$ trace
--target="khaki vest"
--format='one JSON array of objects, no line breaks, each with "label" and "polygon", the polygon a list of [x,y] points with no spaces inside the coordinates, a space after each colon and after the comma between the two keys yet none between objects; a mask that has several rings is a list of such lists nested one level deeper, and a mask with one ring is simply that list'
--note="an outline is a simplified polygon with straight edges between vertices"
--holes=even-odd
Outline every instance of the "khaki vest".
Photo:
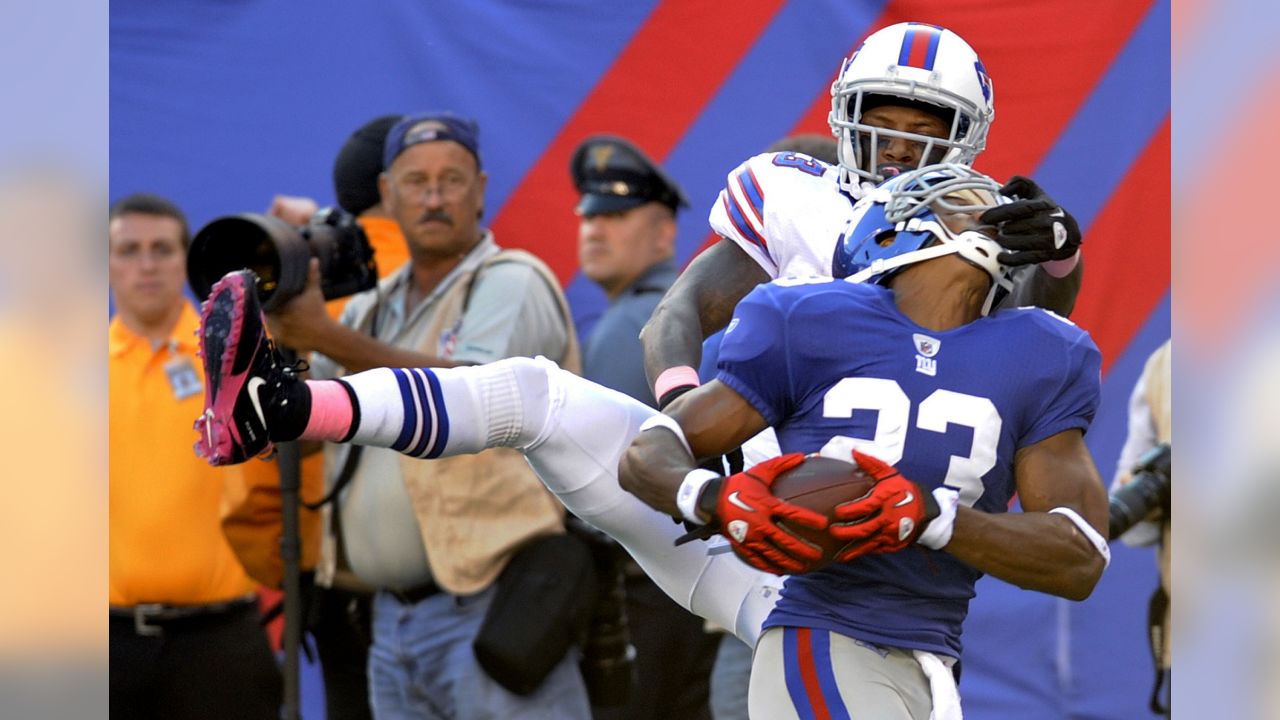
[{"label": "khaki vest", "polygon": [[[1149,359],[1144,370],[1146,397],[1159,443],[1171,443],[1171,342],[1167,341]],[[1165,521],[1162,525],[1162,536],[1158,552],[1158,559],[1161,584],[1166,593],[1170,593],[1171,577],[1171,524]],[[1171,667],[1171,647],[1168,639],[1171,605],[1166,611],[1163,623],[1165,640],[1162,650],[1161,667]]]},{"label": "khaki vest", "polygon": [[[564,507],[543,485],[520,452],[499,447],[474,454],[429,460],[401,457],[401,472],[415,511],[434,580],[451,594],[464,595],[482,591],[496,579],[515,550],[534,537],[563,533]],[[564,357],[554,358],[563,369],[581,373],[581,354],[569,308],[554,275],[538,257],[520,250],[504,249],[484,261],[475,272],[461,274],[437,300],[420,352],[438,355],[437,342],[446,329],[453,327],[462,315],[472,281],[489,266],[503,262],[518,262],[533,268],[553,288],[565,322],[567,341]],[[355,327],[363,327],[369,317],[358,318]]]},{"label": "khaki vest", "polygon": [[1159,443],[1170,443],[1171,436],[1171,342],[1167,341],[1150,358],[1144,370],[1146,381],[1146,398],[1151,411]]}]

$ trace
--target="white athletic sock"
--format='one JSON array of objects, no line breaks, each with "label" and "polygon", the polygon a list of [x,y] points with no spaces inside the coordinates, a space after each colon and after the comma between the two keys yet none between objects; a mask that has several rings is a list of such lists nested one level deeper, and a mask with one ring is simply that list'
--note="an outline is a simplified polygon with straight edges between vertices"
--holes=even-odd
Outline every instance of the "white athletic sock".
[{"label": "white athletic sock", "polygon": [[358,418],[350,443],[390,448],[414,457],[431,458],[476,452],[491,447],[519,447],[533,442],[546,419],[548,400],[547,368],[556,369],[550,361],[515,358],[480,366],[442,369],[376,369],[344,378],[356,395]]},{"label": "white athletic sock", "polygon": [[389,448],[415,457],[426,458],[439,458],[449,444],[471,448],[455,450],[453,454],[483,449],[483,436],[474,425],[471,399],[467,393],[447,392],[435,373],[439,371],[419,368],[395,369],[381,368],[360,373],[343,378],[355,393],[358,412],[355,431],[350,439],[350,443]]}]

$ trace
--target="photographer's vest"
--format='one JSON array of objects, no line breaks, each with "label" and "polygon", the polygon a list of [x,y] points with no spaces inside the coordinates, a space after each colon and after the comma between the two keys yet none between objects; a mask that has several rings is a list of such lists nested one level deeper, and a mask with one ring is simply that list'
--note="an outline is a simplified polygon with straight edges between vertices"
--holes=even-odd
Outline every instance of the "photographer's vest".
[{"label": "photographer's vest", "polygon": [[[1150,357],[1144,371],[1146,397],[1158,443],[1171,443],[1171,341],[1167,342]],[[1167,598],[1170,589],[1171,549],[1171,525],[1167,517],[1161,527],[1161,540],[1158,553],[1161,586]],[[1160,666],[1166,668],[1171,667],[1171,654],[1169,641],[1170,607],[1167,603],[1164,608],[1160,631],[1161,637],[1157,649]]]},{"label": "photographer's vest", "polygon": [[[514,552],[531,538],[563,532],[564,507],[537,477],[521,453],[513,449],[497,448],[474,454],[427,460],[401,456],[399,467],[421,531],[421,536],[434,581],[451,594],[464,595],[484,590],[497,578]],[[534,269],[553,290],[567,330],[564,357],[552,359],[570,372],[581,373],[581,355],[569,308],[555,276],[540,259],[522,250],[504,249],[486,259],[473,271],[460,273],[436,300],[421,346],[413,349],[428,355],[440,356],[439,342],[446,333],[454,331],[463,317],[474,281],[491,265],[514,261]],[[355,328],[369,328],[376,304],[354,322]]]}]

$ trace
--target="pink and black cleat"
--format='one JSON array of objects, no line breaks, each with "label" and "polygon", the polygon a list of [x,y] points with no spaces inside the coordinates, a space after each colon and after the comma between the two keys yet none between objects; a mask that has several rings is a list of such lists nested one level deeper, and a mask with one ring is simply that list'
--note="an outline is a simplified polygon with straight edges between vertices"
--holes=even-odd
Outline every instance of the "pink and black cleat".
[{"label": "pink and black cleat", "polygon": [[[215,283],[201,310],[200,342],[205,372],[205,410],[194,426],[201,435],[195,446],[196,453],[215,466],[241,463],[272,450],[264,407],[270,394],[293,369],[286,367],[265,332],[263,315],[257,298],[255,274],[247,269],[229,273]],[[259,394],[265,386],[269,392]]]}]

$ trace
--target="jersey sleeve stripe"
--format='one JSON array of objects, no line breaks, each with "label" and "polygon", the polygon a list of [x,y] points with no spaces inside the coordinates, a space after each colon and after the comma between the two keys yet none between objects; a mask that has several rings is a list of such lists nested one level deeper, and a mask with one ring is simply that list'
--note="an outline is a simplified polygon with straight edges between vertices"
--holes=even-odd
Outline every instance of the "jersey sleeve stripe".
[{"label": "jersey sleeve stripe", "polygon": [[763,229],[763,199],[762,194],[757,193],[757,198],[753,200],[747,188],[746,170],[735,171],[728,189],[730,193],[732,202],[736,207],[741,217],[754,233],[763,241],[764,234]]},{"label": "jersey sleeve stripe", "polygon": [[763,193],[751,167],[749,165],[743,170],[736,174],[736,180],[759,227],[763,228],[763,214],[764,202]]},{"label": "jersey sleeve stripe", "polygon": [[742,238],[767,251],[768,247],[763,237],[753,229],[740,210],[736,200],[731,201],[730,196],[733,192],[727,192],[722,195],[724,210],[734,228]]}]

